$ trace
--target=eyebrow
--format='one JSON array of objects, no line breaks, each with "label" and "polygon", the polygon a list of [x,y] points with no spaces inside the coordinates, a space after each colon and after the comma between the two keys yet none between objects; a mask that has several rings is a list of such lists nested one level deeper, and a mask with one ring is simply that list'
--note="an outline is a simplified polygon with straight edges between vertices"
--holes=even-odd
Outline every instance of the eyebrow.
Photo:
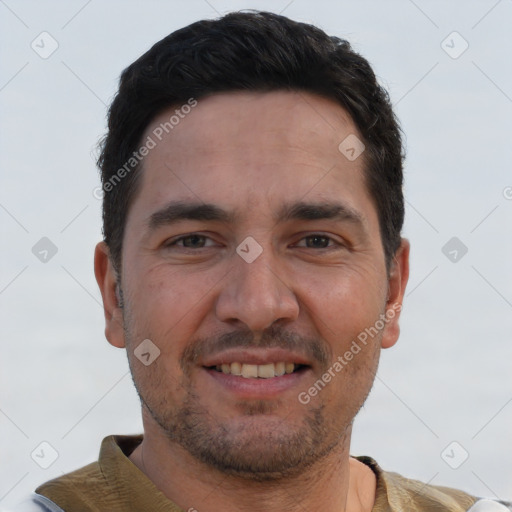
[{"label": "eyebrow", "polygon": [[280,209],[277,220],[282,222],[292,220],[324,220],[324,219],[341,221],[364,225],[362,215],[349,206],[336,202],[323,202],[317,203],[295,202],[297,203],[286,204]]},{"label": "eyebrow", "polygon": [[183,220],[215,221],[225,223],[233,223],[236,216],[213,204],[177,201],[173,201],[162,209],[152,214],[149,219],[149,226],[152,231],[164,225],[168,225]]},{"label": "eyebrow", "polygon": [[[230,212],[214,204],[195,202],[173,201],[160,210],[152,214],[149,219],[149,229],[154,230],[164,225],[168,225],[183,220],[195,220],[233,224],[240,216],[234,211]],[[284,222],[295,220],[313,221],[318,220],[334,220],[352,223],[364,227],[364,222],[361,214],[349,206],[336,202],[304,202],[300,201],[283,205],[275,218],[276,222]]]}]

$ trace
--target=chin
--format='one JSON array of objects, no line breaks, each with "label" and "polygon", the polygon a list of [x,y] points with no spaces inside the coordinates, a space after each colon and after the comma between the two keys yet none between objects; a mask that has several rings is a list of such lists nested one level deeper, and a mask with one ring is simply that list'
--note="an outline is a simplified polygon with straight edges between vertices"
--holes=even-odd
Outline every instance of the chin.
[{"label": "chin", "polygon": [[312,466],[328,455],[339,442],[342,436],[327,426],[321,408],[309,411],[302,419],[293,421],[268,412],[269,402],[256,402],[247,407],[246,414],[229,420],[215,418],[204,410],[193,408],[185,408],[173,417],[172,424],[162,425],[170,441],[178,444],[199,461],[225,475],[258,481],[281,480],[304,472],[305,468]]}]

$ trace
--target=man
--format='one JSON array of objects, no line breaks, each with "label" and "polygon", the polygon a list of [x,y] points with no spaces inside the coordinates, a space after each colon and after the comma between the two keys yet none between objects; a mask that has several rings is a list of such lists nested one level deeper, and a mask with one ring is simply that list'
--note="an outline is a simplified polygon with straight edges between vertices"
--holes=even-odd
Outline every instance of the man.
[{"label": "man", "polygon": [[166,37],[123,72],[119,90],[109,112],[109,127],[99,162],[102,174],[104,239],[96,248],[95,271],[104,302],[107,339],[112,345],[126,349],[133,379],[142,403],[144,436],[110,436],[103,441],[99,461],[40,486],[32,500],[37,510],[100,511],[272,511],[509,510],[505,504],[479,499],[457,490],[423,484],[382,470],[370,457],[350,457],[351,424],[372,387],[381,349],[393,346],[399,335],[398,322],[408,276],[409,243],[400,236],[404,213],[402,190],[402,148],[400,131],[385,91],[379,86],[367,61],[351,50],[349,44],[312,27],[269,13],[231,13],[219,20],[198,22]]}]

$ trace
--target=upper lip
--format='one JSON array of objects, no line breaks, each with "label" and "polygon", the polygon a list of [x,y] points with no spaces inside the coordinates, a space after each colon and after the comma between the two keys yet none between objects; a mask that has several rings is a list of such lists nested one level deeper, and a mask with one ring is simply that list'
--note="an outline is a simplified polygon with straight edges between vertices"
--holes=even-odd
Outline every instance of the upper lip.
[{"label": "upper lip", "polygon": [[213,367],[225,364],[230,364],[236,362],[243,364],[263,365],[273,363],[284,362],[310,366],[313,364],[304,355],[284,349],[278,348],[254,348],[252,349],[230,349],[210,356],[201,361],[200,364],[205,367]]}]

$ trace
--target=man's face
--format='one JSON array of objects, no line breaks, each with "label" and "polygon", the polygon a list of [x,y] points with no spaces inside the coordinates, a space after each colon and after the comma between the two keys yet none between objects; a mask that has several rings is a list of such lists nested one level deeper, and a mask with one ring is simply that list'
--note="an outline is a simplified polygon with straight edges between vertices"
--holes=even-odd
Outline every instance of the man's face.
[{"label": "man's face", "polygon": [[[364,154],[352,161],[337,149],[342,140],[359,132],[345,111],[331,101],[305,93],[273,92],[218,94],[202,100],[145,158],[139,189],[128,214],[122,253],[123,329],[107,322],[107,336],[113,345],[126,346],[134,380],[146,411],[147,421],[196,458],[224,472],[261,478],[274,478],[298,471],[323,457],[348,434],[353,419],[371,389],[381,347],[396,342],[398,313],[363,344],[348,362],[344,355],[363,331],[374,326],[402,295],[403,287],[394,269],[387,275],[377,213],[363,180]],[[161,352],[148,367],[133,354],[136,348],[148,338]],[[174,113],[174,108],[155,118],[142,140]],[[307,391],[330,369],[331,378],[316,385],[317,393]],[[334,363],[343,357],[342,370]]]}]

